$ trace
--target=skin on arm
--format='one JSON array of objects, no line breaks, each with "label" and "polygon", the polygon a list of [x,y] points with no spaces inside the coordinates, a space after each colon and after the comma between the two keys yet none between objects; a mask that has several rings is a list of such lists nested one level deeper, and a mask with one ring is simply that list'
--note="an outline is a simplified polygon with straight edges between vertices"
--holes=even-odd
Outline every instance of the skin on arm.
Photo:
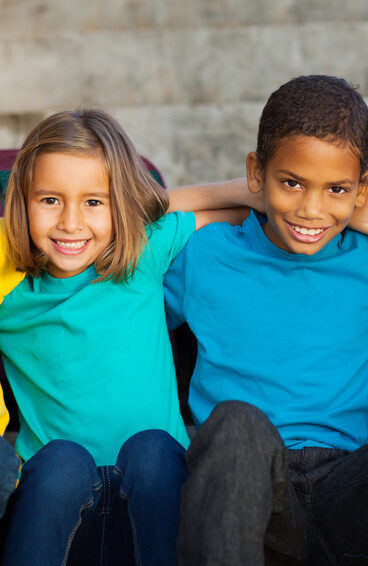
[{"label": "skin on arm", "polygon": [[245,178],[238,178],[227,181],[212,183],[179,187],[168,191],[170,201],[169,212],[177,210],[186,211],[194,211],[196,215],[198,229],[212,222],[228,222],[231,224],[241,224],[248,215],[250,208],[255,208],[261,212],[263,209],[263,194],[250,192]]},{"label": "skin on arm", "polygon": [[349,222],[348,226],[355,230],[363,233],[368,234],[368,201],[367,197],[368,189],[368,179],[365,183],[363,188],[359,194],[357,198],[354,210]]}]

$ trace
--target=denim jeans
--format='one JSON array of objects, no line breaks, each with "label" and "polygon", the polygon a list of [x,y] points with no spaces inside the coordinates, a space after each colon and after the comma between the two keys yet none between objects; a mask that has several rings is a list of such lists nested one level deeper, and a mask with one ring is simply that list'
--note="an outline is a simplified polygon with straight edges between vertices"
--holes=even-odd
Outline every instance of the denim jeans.
[{"label": "denim jeans", "polygon": [[19,470],[20,462],[11,445],[0,435],[0,518],[3,516],[9,497],[12,492],[15,488]]},{"label": "denim jeans", "polygon": [[217,566],[308,565],[313,566],[368,565],[368,446],[364,446],[354,452],[316,447],[293,450],[286,449],[276,429],[262,411],[248,404],[238,401],[230,401],[219,404],[196,434],[187,453],[187,461],[189,477],[182,490],[181,522],[178,546],[178,566]]},{"label": "denim jeans", "polygon": [[23,466],[20,483],[14,495],[3,566],[51,566],[138,565],[173,566],[175,562],[176,544],[179,521],[180,495],[181,487],[186,478],[185,451],[171,436],[160,430],[140,432],[127,440],[121,449],[115,466],[97,468],[91,456],[83,447],[70,441],[56,440],[49,443],[35,455]]}]

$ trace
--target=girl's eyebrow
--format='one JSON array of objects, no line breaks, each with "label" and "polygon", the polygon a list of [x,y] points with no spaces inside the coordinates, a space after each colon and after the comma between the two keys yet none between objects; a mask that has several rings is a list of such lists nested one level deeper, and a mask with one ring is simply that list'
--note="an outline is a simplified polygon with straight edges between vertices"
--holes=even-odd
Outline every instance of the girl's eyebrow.
[{"label": "girl's eyebrow", "polygon": [[[100,198],[109,199],[110,197],[109,193],[108,193],[104,191],[100,191],[96,190],[97,191],[88,191],[84,193],[81,194],[82,197],[87,198]],[[36,196],[51,195],[60,196],[64,196],[64,193],[62,192],[52,190],[42,189],[37,189],[32,193]]]},{"label": "girl's eyebrow", "polygon": [[[291,171],[285,170],[279,170],[278,173],[281,174],[292,177],[296,180],[302,182],[302,183],[307,181],[306,179],[296,174]],[[354,185],[355,181],[351,179],[343,179],[339,180],[335,180],[328,183],[326,183],[330,186],[340,185],[347,184]]]}]

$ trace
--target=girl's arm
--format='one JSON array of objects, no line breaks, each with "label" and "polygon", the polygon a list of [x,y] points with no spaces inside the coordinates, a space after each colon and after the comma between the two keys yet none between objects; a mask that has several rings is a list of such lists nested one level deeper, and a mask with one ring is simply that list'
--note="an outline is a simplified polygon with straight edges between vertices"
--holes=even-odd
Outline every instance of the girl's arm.
[{"label": "girl's arm", "polygon": [[232,180],[207,184],[203,184],[180,187],[168,190],[169,200],[170,201],[169,212],[178,210],[185,211],[194,211],[213,210],[247,206],[262,211],[263,209],[263,198],[262,193],[251,193],[248,188],[246,178],[238,178]]},{"label": "girl's arm", "polygon": [[179,187],[168,191],[170,204],[169,207],[169,212],[177,210],[186,211],[193,211],[196,213],[197,229],[202,227],[211,222],[228,222],[231,224],[241,224],[248,215],[250,208],[255,208],[260,211],[263,211],[263,197],[262,193],[251,193],[248,188],[247,183],[245,178],[239,178],[228,181],[206,184]]},{"label": "girl's arm", "polygon": [[355,230],[363,233],[368,234],[368,198],[363,205],[355,207],[351,218],[348,225],[351,228]]},{"label": "girl's arm", "polygon": [[208,224],[212,222],[227,222],[233,225],[238,225],[242,224],[244,220],[248,217],[250,211],[250,207],[246,206],[241,207],[227,208],[223,209],[211,210],[201,210],[195,212],[196,222],[196,228],[197,230]]}]

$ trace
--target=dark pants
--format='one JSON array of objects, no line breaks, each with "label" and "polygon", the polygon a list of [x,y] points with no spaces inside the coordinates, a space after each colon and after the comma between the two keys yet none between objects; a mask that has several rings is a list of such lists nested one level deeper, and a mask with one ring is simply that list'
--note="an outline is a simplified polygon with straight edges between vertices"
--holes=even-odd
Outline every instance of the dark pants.
[{"label": "dark pants", "polygon": [[260,410],[248,404],[236,401],[229,401],[220,404],[195,435],[187,454],[189,477],[182,491],[181,524],[179,537],[178,566],[227,566],[296,565],[325,566],[342,564],[368,565],[368,446],[364,446],[354,452],[314,447],[287,451],[276,429]]},{"label": "dark pants", "polygon": [[9,497],[12,492],[15,488],[20,465],[20,461],[17,457],[13,448],[4,438],[0,436],[0,519],[4,513]]},{"label": "dark pants", "polygon": [[171,566],[175,564],[177,533],[179,525],[180,493],[181,487],[187,476],[185,465],[184,450],[168,433],[158,430],[137,433],[125,442],[118,456],[116,465],[97,468],[90,454],[81,446],[70,441],[55,440],[44,447],[23,466],[20,484],[12,498],[13,508],[9,511],[10,523],[4,557],[3,566],[121,566],[142,565]]}]

